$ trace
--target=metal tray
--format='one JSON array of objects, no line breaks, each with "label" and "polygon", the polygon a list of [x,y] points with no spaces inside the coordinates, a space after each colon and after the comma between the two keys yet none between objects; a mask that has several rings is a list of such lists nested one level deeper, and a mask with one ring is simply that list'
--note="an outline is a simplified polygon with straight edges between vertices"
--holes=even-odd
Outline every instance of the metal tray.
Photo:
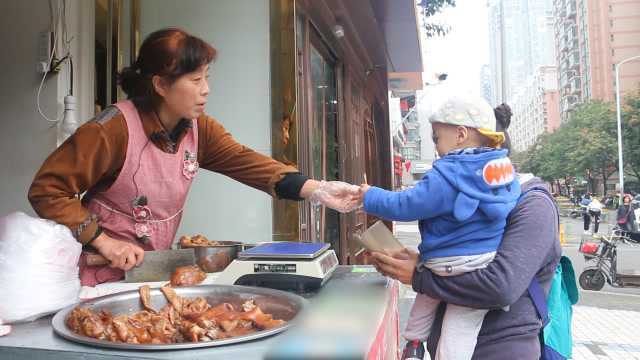
[{"label": "metal tray", "polygon": [[[192,298],[200,296],[205,298],[209,304],[214,306],[225,301],[239,307],[244,301],[252,299],[264,312],[272,314],[274,318],[288,321],[283,326],[242,336],[205,342],[170,344],[131,344],[106,341],[79,335],[67,328],[65,320],[69,313],[78,305],[90,308],[95,311],[108,310],[115,314],[132,314],[142,309],[138,291],[136,290],[101,297],[70,306],[57,312],[51,321],[55,333],[68,340],[93,346],[129,350],[172,350],[211,347],[244,342],[262,338],[282,332],[291,326],[291,322],[309,301],[295,294],[277,290],[264,288],[229,285],[206,285],[202,286],[175,288],[176,293],[180,296]],[[158,287],[151,290],[151,291],[151,303],[154,308],[159,309],[168,303]]]}]

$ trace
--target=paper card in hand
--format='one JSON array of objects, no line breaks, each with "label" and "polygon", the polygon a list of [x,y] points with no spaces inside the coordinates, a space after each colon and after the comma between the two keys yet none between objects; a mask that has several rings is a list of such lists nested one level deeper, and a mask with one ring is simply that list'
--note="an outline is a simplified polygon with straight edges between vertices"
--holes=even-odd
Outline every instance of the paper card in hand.
[{"label": "paper card in hand", "polygon": [[385,250],[400,250],[404,247],[395,237],[382,221],[380,220],[375,223],[359,236],[355,236],[359,243],[369,251],[382,252]]}]

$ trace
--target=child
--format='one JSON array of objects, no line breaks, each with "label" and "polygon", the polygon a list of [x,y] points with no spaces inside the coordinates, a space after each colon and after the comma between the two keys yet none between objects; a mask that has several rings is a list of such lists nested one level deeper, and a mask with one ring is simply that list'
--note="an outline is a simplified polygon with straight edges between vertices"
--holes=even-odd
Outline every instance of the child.
[{"label": "child", "polygon": [[[364,208],[366,212],[388,220],[407,221],[418,220],[422,240],[419,246],[420,258],[417,271],[429,270],[441,276],[452,276],[486,267],[493,259],[502,237],[509,212],[513,209],[520,194],[520,188],[506,150],[498,149],[505,139],[504,132],[496,132],[496,121],[493,110],[483,99],[452,97],[430,118],[433,130],[433,140],[440,158],[434,162],[433,167],[414,188],[400,192],[392,192],[362,184]],[[467,308],[447,303],[436,360],[471,359],[483,319],[488,310]],[[440,300],[418,293],[411,311],[405,333],[408,343],[402,358],[421,358],[424,354],[422,343],[429,335]]]}]

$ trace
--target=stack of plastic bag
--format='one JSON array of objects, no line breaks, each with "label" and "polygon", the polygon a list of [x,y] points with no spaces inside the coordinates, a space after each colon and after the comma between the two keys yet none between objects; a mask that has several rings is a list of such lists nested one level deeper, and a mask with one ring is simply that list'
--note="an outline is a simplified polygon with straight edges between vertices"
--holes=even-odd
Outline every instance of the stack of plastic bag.
[{"label": "stack of plastic bag", "polygon": [[81,253],[81,246],[72,235],[69,229],[52,221],[31,217],[21,212],[16,212],[0,218],[0,295],[0,326],[13,323],[31,321],[77,302],[80,289],[78,261]]}]

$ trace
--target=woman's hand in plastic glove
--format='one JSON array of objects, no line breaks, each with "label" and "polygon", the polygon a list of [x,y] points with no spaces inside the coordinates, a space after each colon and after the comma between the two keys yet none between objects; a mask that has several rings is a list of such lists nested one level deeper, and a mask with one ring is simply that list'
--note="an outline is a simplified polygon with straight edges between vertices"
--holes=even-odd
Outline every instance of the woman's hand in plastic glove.
[{"label": "woman's hand in plastic glove", "polygon": [[322,204],[328,207],[343,213],[350,212],[360,207],[362,202],[362,195],[358,186],[339,181],[321,181],[315,190],[310,195],[309,200],[315,205]]},{"label": "woman's hand in plastic glove", "polygon": [[114,239],[102,232],[91,244],[94,248],[109,261],[112,268],[116,268],[127,271],[141,264],[144,258],[144,250],[140,247],[125,241]]}]

